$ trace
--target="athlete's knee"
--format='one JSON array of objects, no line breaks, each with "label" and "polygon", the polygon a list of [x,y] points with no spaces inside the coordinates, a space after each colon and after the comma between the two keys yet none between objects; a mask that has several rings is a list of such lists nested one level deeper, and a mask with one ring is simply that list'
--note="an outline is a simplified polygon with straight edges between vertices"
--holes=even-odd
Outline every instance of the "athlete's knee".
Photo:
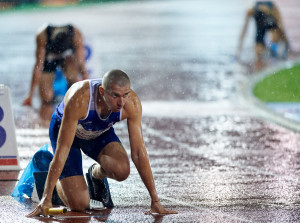
[{"label": "athlete's knee", "polygon": [[115,177],[115,181],[116,180],[120,182],[123,181],[127,179],[130,173],[130,168],[129,164],[125,163],[121,164],[116,165],[114,173]]},{"label": "athlete's knee", "polygon": [[43,89],[40,94],[41,96],[42,103],[46,104],[50,104],[53,103],[54,93],[53,91],[49,89],[47,90]]},{"label": "athlete's knee", "polygon": [[70,201],[69,202],[69,208],[73,211],[83,211],[89,208],[90,200],[89,198],[84,198],[86,199],[78,199]]}]

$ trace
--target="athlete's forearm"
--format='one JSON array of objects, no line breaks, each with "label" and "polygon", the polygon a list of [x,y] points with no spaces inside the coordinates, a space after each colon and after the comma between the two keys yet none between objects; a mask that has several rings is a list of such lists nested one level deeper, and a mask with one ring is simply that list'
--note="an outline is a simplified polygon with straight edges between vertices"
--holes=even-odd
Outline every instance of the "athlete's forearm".
[{"label": "athlete's forearm", "polygon": [[36,64],[33,71],[31,83],[30,87],[29,96],[31,98],[32,98],[34,91],[36,85],[38,85],[41,74],[42,71],[40,70],[39,65]]},{"label": "athlete's forearm", "polygon": [[30,90],[30,97],[32,97],[34,90],[35,86],[39,83],[39,80],[44,68],[44,64],[46,51],[46,40],[45,42],[42,34],[41,34],[36,37],[36,44],[37,46],[35,54],[35,64],[33,70],[31,85]]},{"label": "athlete's forearm", "polygon": [[84,79],[88,79],[88,73],[85,64],[85,59],[86,53],[84,45],[84,43],[82,35],[78,29],[75,29],[75,35],[74,40],[75,50],[78,61],[80,72],[82,74],[82,78]]},{"label": "athlete's forearm", "polygon": [[238,55],[241,52],[242,48],[245,35],[247,31],[249,21],[249,17],[250,18],[248,14],[250,13],[248,11],[248,13],[245,20],[242,30],[242,32],[241,32],[238,44]]},{"label": "athlete's forearm", "polygon": [[50,162],[49,170],[47,178],[45,185],[43,196],[47,199],[50,200],[52,199],[53,191],[60,175],[61,175],[63,169],[68,155],[68,152],[66,151],[69,151],[67,147],[63,148],[58,148],[60,147],[58,144],[55,154],[51,163]]},{"label": "athlete's forearm", "polygon": [[57,181],[61,173],[61,171],[58,171],[62,168],[56,167],[60,165],[57,165],[53,160],[50,165],[48,175],[45,184],[44,193],[43,191],[43,196],[46,200],[50,201],[52,200],[53,192],[54,189]]},{"label": "athlete's forearm", "polygon": [[149,193],[152,200],[153,201],[159,201],[159,199],[156,191],[155,184],[153,177],[152,171],[150,165],[147,152],[140,152],[139,154],[134,157],[132,157],[132,159],[138,171],[141,178]]}]

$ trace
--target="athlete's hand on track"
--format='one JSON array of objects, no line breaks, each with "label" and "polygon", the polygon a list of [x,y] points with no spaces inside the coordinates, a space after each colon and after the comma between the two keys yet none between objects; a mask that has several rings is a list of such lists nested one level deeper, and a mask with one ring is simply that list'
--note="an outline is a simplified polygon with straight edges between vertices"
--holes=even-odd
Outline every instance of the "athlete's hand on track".
[{"label": "athlete's hand on track", "polygon": [[27,98],[23,101],[23,105],[27,106],[31,106],[32,105],[31,100],[31,98],[27,97],[29,98]]},{"label": "athlete's hand on track", "polygon": [[32,212],[25,216],[28,217],[33,217],[39,215],[47,216],[46,212],[46,208],[47,209],[54,207],[52,206],[52,202],[50,201],[46,201],[45,197],[44,199],[43,197],[38,205]]},{"label": "athlete's hand on track", "polygon": [[160,202],[161,201],[152,201],[151,204],[151,210],[145,213],[146,214],[159,214],[163,215],[170,214],[175,214],[179,213],[177,211],[173,211],[167,210],[164,208],[162,206]]}]

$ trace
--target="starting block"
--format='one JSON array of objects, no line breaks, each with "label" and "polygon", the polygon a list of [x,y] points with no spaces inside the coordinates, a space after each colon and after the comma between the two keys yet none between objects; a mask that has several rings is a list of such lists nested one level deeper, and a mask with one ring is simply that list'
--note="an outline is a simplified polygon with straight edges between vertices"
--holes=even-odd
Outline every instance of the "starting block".
[{"label": "starting block", "polygon": [[14,116],[13,116],[11,99],[10,94],[10,90],[7,86],[0,84],[0,170],[21,170],[20,165],[18,152],[17,147],[15,131]]},{"label": "starting block", "polygon": [[[40,172],[34,172],[33,174],[35,185],[33,191],[33,196],[31,197],[36,197],[38,198],[34,198],[38,201],[36,202],[41,201],[44,190],[45,183],[47,178],[48,171],[42,171]],[[55,186],[53,193],[52,200],[53,205],[64,205],[64,204],[59,197]],[[37,196],[34,194],[37,193]]]}]

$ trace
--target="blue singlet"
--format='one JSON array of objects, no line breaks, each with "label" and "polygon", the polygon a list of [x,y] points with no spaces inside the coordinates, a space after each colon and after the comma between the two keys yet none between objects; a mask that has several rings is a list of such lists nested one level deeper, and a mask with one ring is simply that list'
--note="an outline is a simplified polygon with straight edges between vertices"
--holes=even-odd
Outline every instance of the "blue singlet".
[{"label": "blue singlet", "polygon": [[[89,80],[90,90],[90,97],[87,115],[84,119],[79,120],[78,123],[76,132],[72,146],[64,168],[60,178],[61,179],[65,177],[79,175],[83,175],[82,166],[82,161],[81,150],[88,156],[96,161],[99,154],[106,145],[111,142],[120,142],[119,138],[116,135],[112,126],[117,122],[121,120],[122,109],[120,112],[112,112],[106,119],[102,119],[98,113],[96,109],[97,93],[98,89],[102,82],[102,79],[93,79]],[[62,119],[64,111],[64,99],[56,108],[51,121],[49,129],[49,134],[54,154],[55,153],[57,142],[58,134]]]}]

